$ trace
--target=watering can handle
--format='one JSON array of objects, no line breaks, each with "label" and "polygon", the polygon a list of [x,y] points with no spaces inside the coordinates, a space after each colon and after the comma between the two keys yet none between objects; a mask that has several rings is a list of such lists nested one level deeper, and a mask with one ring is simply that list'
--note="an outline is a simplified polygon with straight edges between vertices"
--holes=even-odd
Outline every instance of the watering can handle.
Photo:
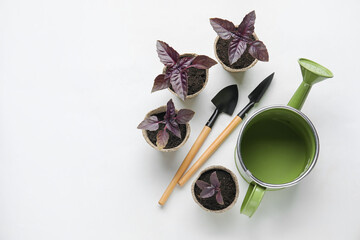
[{"label": "watering can handle", "polygon": [[242,204],[240,212],[245,215],[249,216],[250,217],[254,214],[260,203],[262,199],[266,189],[263,187],[254,183],[250,183],[246,194]]}]

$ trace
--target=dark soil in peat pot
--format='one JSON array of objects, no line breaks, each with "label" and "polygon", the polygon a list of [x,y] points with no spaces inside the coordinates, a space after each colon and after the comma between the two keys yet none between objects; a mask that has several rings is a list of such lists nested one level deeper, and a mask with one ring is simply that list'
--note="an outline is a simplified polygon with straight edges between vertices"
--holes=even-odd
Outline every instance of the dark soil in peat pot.
[{"label": "dark soil in peat pot", "polygon": [[[170,136],[169,135],[169,140],[167,144],[164,149],[170,149],[176,147],[181,144],[184,140],[186,135],[186,124],[181,124],[179,125],[181,133],[181,138],[179,138],[176,136],[171,132],[167,130]],[[165,124],[161,124],[163,123],[159,124],[159,129],[155,131],[146,131],[148,136],[148,137],[152,143],[156,146],[156,138],[157,134],[160,130],[164,128]],[[163,113],[154,114],[153,116],[157,116],[158,118],[158,120],[163,120],[165,115],[165,112],[161,112]]]},{"label": "dark soil in peat pot", "polygon": [[[231,65],[230,66],[228,50],[230,42],[232,41],[232,38],[227,40],[222,40],[224,39],[219,38],[216,44],[216,52],[220,60],[227,66],[234,69],[240,69],[248,67],[255,59],[255,58],[250,55],[248,51],[248,46],[247,48],[243,54],[239,59],[239,60]],[[255,39],[252,35],[252,39],[255,40]]]},{"label": "dark soil in peat pot", "polygon": [[206,208],[210,210],[221,210],[226,208],[230,205],[232,204],[235,199],[236,193],[236,186],[234,181],[231,175],[227,172],[223,170],[219,169],[211,169],[201,174],[201,176],[197,179],[210,183],[210,176],[215,170],[220,183],[220,185],[221,193],[223,197],[224,205],[221,205],[217,203],[215,195],[209,198],[200,198],[201,189],[195,184],[194,190],[195,192],[195,196],[199,203]]}]

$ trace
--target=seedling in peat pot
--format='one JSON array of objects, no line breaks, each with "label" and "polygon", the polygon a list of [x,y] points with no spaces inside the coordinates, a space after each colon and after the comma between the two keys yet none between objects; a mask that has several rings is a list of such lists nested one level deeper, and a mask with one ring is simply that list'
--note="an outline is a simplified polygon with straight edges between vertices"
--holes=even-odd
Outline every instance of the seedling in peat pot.
[{"label": "seedling in peat pot", "polygon": [[193,67],[199,69],[208,69],[217,63],[216,61],[204,55],[190,56],[180,56],[178,52],[171,47],[166,43],[161,41],[157,41],[157,52],[161,62],[165,65],[166,69],[163,74],[159,75],[155,78],[153,86],[152,91],[153,92],[167,88],[171,86],[176,94],[184,101],[188,94],[188,72],[189,68]]},{"label": "seedling in peat pot", "polygon": [[207,198],[212,197],[215,193],[216,195],[216,200],[218,204],[223,205],[224,205],[223,197],[222,196],[221,192],[220,183],[216,174],[216,171],[214,171],[210,176],[210,183],[201,180],[197,180],[196,183],[196,185],[202,190],[200,194],[200,198]]},{"label": "seedling in peat pot", "polygon": [[163,128],[157,133],[156,140],[156,144],[159,149],[163,149],[168,142],[170,136],[168,131],[172,132],[176,137],[181,138],[181,133],[180,129],[179,124],[185,124],[191,120],[194,114],[193,110],[186,109],[182,109],[176,112],[172,99],[170,99],[167,104],[166,111],[165,115],[163,120],[159,120],[158,117],[153,115],[146,118],[139,124],[137,128],[152,131],[156,131],[160,128]]},{"label": "seedling in peat pot", "polygon": [[231,22],[227,20],[218,18],[211,18],[210,23],[214,30],[222,40],[231,40],[229,45],[228,52],[229,59],[230,65],[234,64],[243,54],[247,48],[251,56],[261,61],[268,61],[269,59],[268,52],[266,47],[263,42],[258,40],[254,40],[253,36],[254,32],[254,27],[256,16],[254,10],[245,16],[242,21],[240,25],[237,27]]}]

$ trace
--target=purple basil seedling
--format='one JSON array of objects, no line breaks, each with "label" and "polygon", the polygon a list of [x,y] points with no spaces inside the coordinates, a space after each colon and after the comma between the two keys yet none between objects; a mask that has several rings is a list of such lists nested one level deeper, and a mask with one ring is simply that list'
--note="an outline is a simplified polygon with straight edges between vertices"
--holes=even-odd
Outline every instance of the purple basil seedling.
[{"label": "purple basil seedling", "polygon": [[221,39],[227,40],[231,39],[228,51],[230,65],[234,63],[240,58],[247,48],[251,56],[261,61],[268,61],[269,59],[268,52],[263,42],[258,40],[253,40],[252,37],[254,30],[255,19],[256,19],[255,11],[252,11],[245,16],[240,24],[237,29],[234,24],[230,21],[218,18],[211,18],[210,23],[215,31]]},{"label": "purple basil seedling", "polygon": [[176,137],[181,138],[181,132],[178,124],[185,124],[191,120],[194,114],[192,110],[187,109],[183,109],[179,110],[177,114],[176,113],[174,105],[172,99],[170,99],[167,104],[166,112],[163,120],[159,120],[157,116],[149,116],[139,124],[137,128],[152,131],[157,131],[161,125],[158,124],[163,123],[165,127],[159,131],[158,130],[156,144],[159,149],[163,149],[168,142],[170,136],[168,131],[172,132]]},{"label": "purple basil seedling", "polygon": [[201,180],[197,180],[196,183],[196,185],[202,190],[200,194],[200,198],[207,198],[212,197],[215,193],[216,195],[216,200],[218,204],[223,205],[224,205],[223,197],[222,196],[221,192],[220,183],[216,174],[216,171],[214,171],[210,176],[210,183]]},{"label": "purple basil seedling", "polygon": [[193,67],[199,69],[208,69],[217,63],[216,61],[204,55],[192,56],[187,56],[181,57],[178,52],[171,47],[166,43],[161,41],[157,41],[157,52],[161,62],[166,66],[166,72],[157,76],[154,81],[152,92],[153,92],[167,88],[171,86],[177,95],[183,100],[186,98],[188,89],[188,68]]}]

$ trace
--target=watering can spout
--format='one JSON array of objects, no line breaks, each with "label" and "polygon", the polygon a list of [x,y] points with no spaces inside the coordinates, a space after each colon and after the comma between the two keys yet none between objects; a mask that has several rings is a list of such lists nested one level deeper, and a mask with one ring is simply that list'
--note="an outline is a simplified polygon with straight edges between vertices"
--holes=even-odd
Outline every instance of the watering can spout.
[{"label": "watering can spout", "polygon": [[303,78],[302,82],[293,96],[287,105],[293,107],[299,110],[301,110],[302,107],[311,88],[313,84],[317,83],[325,79],[334,77],[331,71],[321,65],[310,60],[303,58],[301,58],[297,61],[299,62]]},{"label": "watering can spout", "polygon": [[332,72],[326,68],[310,60],[302,58],[301,58],[297,61],[299,62],[304,82],[310,85],[312,85],[321,81],[327,78],[332,78],[333,76]]}]

